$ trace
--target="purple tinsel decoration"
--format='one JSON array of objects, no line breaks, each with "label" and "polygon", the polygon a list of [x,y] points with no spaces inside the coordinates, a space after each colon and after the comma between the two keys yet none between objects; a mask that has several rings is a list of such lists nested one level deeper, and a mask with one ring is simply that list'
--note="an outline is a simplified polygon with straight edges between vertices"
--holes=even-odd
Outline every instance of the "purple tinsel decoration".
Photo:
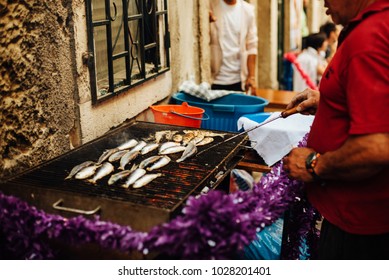
[{"label": "purple tinsel decoration", "polygon": [[[187,201],[182,214],[168,223],[156,226],[149,232],[137,232],[128,227],[101,220],[97,217],[93,219],[88,219],[82,216],[67,219],[61,216],[48,214],[31,206],[17,198],[0,193],[0,245],[2,249],[0,253],[0,258],[25,259],[55,259],[59,253],[49,245],[53,241],[58,241],[64,244],[78,245],[92,243],[107,249],[117,250],[126,253],[137,251],[144,254],[156,252],[182,259],[231,259],[236,258],[238,253],[256,237],[256,232],[271,224],[283,215],[289,209],[292,217],[287,233],[288,243],[283,244],[283,259],[299,259],[301,243],[304,238],[309,248],[316,246],[317,234],[315,223],[318,217],[316,212],[311,208],[304,198],[303,193],[303,185],[299,182],[289,179],[282,169],[282,163],[278,163],[250,192],[239,191],[230,195],[219,191],[212,191],[205,195],[197,197],[190,197]],[[307,135],[299,145],[305,147]],[[314,253],[309,255],[314,258]]]}]

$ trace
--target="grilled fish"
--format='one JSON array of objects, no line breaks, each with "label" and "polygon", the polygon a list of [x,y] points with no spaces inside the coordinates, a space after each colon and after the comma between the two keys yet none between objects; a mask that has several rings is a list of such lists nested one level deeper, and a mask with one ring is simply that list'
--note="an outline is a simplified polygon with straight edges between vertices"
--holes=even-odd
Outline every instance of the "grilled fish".
[{"label": "grilled fish", "polygon": [[149,171],[155,170],[167,165],[171,160],[168,156],[163,156],[150,167],[146,168],[148,172]]},{"label": "grilled fish", "polygon": [[114,162],[120,160],[124,154],[125,154],[129,151],[127,150],[120,150],[110,155],[108,159],[109,162]]},{"label": "grilled fish", "polygon": [[159,153],[160,153],[164,150],[170,147],[176,146],[180,146],[180,143],[174,142],[166,142],[162,144],[161,145],[159,149]]},{"label": "grilled fish", "polygon": [[190,141],[196,137],[195,132],[194,134],[191,130],[190,132],[185,133],[184,137],[183,135],[183,139],[182,141],[183,145],[187,145]]},{"label": "grilled fish", "polygon": [[183,138],[183,135],[179,134],[175,134],[172,138],[173,141],[178,143],[182,142]]},{"label": "grilled fish", "polygon": [[213,142],[214,140],[214,138],[210,137],[205,137],[202,141],[196,144],[196,146],[201,146],[206,145]]},{"label": "grilled fish", "polygon": [[123,170],[123,171],[116,173],[112,175],[111,176],[108,181],[108,185],[112,185],[121,180],[127,177],[133,171],[129,170]]},{"label": "grilled fish", "polygon": [[193,140],[189,142],[184,151],[182,155],[179,159],[176,160],[176,162],[181,162],[194,155],[197,153],[197,149],[196,144],[194,140]]},{"label": "grilled fish", "polygon": [[143,141],[139,141],[137,145],[132,148],[131,151],[138,151],[140,152],[147,144],[146,142],[142,140]]},{"label": "grilled fish", "polygon": [[97,172],[92,179],[88,180],[89,182],[94,184],[99,180],[109,174],[113,172],[114,171],[114,167],[110,162],[106,162],[101,165],[101,166],[97,171]]},{"label": "grilled fish", "polygon": [[134,147],[138,144],[138,141],[134,139],[131,139],[126,142],[122,144],[117,147],[118,150],[125,150],[130,149]]},{"label": "grilled fish", "polygon": [[202,134],[206,137],[219,137],[224,138],[226,134],[227,133],[218,133],[210,131],[204,130],[184,130],[184,133],[192,133],[196,135],[194,136],[199,136],[197,135]]},{"label": "grilled fish", "polygon": [[163,173],[156,173],[154,174],[147,174],[138,179],[133,185],[133,188],[140,188],[148,184],[155,179],[163,175],[161,174]]},{"label": "grilled fish", "polygon": [[65,179],[66,181],[66,179],[70,179],[71,178],[81,170],[86,167],[91,166],[93,164],[95,164],[95,162],[91,161],[86,161],[73,167],[69,174],[68,175]]},{"label": "grilled fish", "polygon": [[102,165],[100,164],[96,164],[91,166],[85,167],[79,171],[79,172],[75,174],[75,178],[80,180],[88,178],[95,174],[96,170],[97,169]]},{"label": "grilled fish", "polygon": [[155,155],[157,156],[152,156],[141,161],[139,165],[139,168],[145,168],[150,165],[154,163],[159,160],[159,159],[163,157],[159,155]]},{"label": "grilled fish", "polygon": [[142,168],[138,168],[131,172],[131,173],[127,179],[124,184],[120,185],[124,188],[127,188],[133,184],[140,178],[144,175],[146,174],[146,170]]},{"label": "grilled fish", "polygon": [[126,165],[132,161],[138,156],[140,152],[138,151],[128,151],[121,157],[120,161],[120,165],[118,169],[123,170],[124,170]]},{"label": "grilled fish", "polygon": [[177,145],[176,146],[172,146],[165,149],[159,152],[160,155],[164,155],[176,153],[183,151],[186,149],[185,146]]},{"label": "grilled fish", "polygon": [[102,153],[97,162],[99,164],[100,164],[106,160],[113,154],[118,151],[118,148],[115,148],[111,149],[107,149]]},{"label": "grilled fish", "polygon": [[141,154],[144,155],[158,148],[159,146],[159,144],[157,143],[150,143],[148,144],[141,149]]},{"label": "grilled fish", "polygon": [[155,133],[155,141],[156,143],[160,143],[164,138],[168,141],[170,141],[172,139],[173,135],[175,135],[178,131],[165,130],[163,131],[159,131]]}]

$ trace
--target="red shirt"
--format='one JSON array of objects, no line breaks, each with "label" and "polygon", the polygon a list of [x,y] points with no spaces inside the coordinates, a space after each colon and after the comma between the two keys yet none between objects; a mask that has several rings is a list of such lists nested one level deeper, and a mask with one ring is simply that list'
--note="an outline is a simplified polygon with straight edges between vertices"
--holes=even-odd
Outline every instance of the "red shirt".
[{"label": "red shirt", "polygon": [[[342,31],[337,52],[323,75],[320,86],[320,103],[308,140],[308,146],[322,153],[340,148],[350,135],[357,135],[375,133],[389,133],[389,0],[382,0],[374,3],[351,21],[347,28]],[[358,234],[374,234],[389,233],[389,166],[384,171],[371,178],[356,182],[328,181],[325,186],[314,185],[308,186],[307,190],[310,201],[327,220],[347,232]]]}]

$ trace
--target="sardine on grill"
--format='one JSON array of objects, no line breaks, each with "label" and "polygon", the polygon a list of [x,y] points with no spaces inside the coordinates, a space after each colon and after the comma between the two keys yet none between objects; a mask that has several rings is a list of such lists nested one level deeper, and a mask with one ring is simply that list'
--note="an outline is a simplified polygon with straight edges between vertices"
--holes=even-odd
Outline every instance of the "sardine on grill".
[{"label": "sardine on grill", "polygon": [[153,174],[146,174],[144,175],[135,182],[132,186],[135,189],[140,188],[148,184],[155,179],[163,175],[161,174],[163,173],[157,173]]},{"label": "sardine on grill", "polygon": [[142,168],[138,168],[131,172],[131,173],[125,182],[121,186],[124,188],[128,188],[133,184],[140,178],[144,175],[146,174],[146,170]]},{"label": "sardine on grill", "polygon": [[129,151],[127,150],[119,150],[108,157],[108,161],[110,162],[114,162],[120,160],[124,154],[125,154]]},{"label": "sardine on grill", "polygon": [[122,180],[128,176],[133,171],[129,170],[124,170],[122,171],[121,171],[112,175],[108,181],[108,185],[112,185],[121,180]]},{"label": "sardine on grill", "polygon": [[95,184],[97,181],[113,172],[114,170],[114,166],[109,162],[104,162],[99,168],[96,172],[96,173],[92,179],[88,180],[91,183]]},{"label": "sardine on grill", "polygon": [[107,149],[102,153],[97,162],[99,164],[103,163],[106,160],[113,154],[118,151],[118,148],[115,148],[111,149]]},{"label": "sardine on grill", "polygon": [[124,170],[126,165],[130,163],[131,161],[135,160],[140,153],[141,152],[134,150],[136,151],[129,151],[127,152],[121,157],[120,161],[120,165],[118,169],[123,170]]},{"label": "sardine on grill", "polygon": [[168,141],[170,142],[166,142],[160,145],[159,149],[159,153],[160,153],[164,150],[171,147],[177,146],[181,146],[181,144],[177,142]]},{"label": "sardine on grill", "polygon": [[197,143],[196,142],[196,146],[201,146],[206,145],[213,142],[214,140],[214,138],[210,137],[205,137],[201,142]]},{"label": "sardine on grill", "polygon": [[159,159],[163,157],[160,155],[155,155],[157,156],[152,156],[141,161],[139,165],[139,168],[145,168],[150,165],[154,163],[159,160]]},{"label": "sardine on grill", "polygon": [[118,150],[123,150],[130,149],[134,147],[138,144],[138,141],[135,139],[131,139],[122,144],[117,147]]},{"label": "sardine on grill", "polygon": [[75,178],[78,179],[83,180],[81,179],[86,179],[90,177],[95,174],[96,170],[97,169],[102,165],[100,164],[96,164],[94,165],[85,167],[79,171],[79,172],[75,174]]},{"label": "sardine on grill", "polygon": [[178,145],[176,146],[172,146],[165,149],[159,152],[160,155],[164,155],[176,153],[180,152],[185,150],[185,146]]},{"label": "sardine on grill", "polygon": [[150,171],[158,169],[167,165],[171,160],[168,156],[163,156],[159,159],[153,164],[149,167],[145,168],[148,170],[146,171]]},{"label": "sardine on grill", "polygon": [[159,144],[157,143],[149,143],[141,149],[141,154],[144,155],[158,148],[159,146]]},{"label": "sardine on grill", "polygon": [[193,140],[189,142],[181,157],[180,158],[175,161],[177,162],[181,162],[194,155],[197,153],[197,149],[196,145],[195,140]]},{"label": "sardine on grill", "polygon": [[91,166],[93,164],[95,164],[95,162],[91,161],[86,161],[73,167],[69,174],[68,175],[65,179],[69,179],[71,178],[81,170],[86,167]]}]

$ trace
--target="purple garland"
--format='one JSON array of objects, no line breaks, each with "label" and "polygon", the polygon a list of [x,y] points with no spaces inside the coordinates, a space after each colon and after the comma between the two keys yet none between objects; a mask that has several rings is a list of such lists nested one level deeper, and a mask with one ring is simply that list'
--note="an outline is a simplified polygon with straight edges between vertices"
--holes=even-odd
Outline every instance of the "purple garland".
[{"label": "purple garland", "polygon": [[[146,254],[150,252],[156,252],[182,259],[231,259],[236,258],[238,253],[255,238],[258,231],[271,224],[283,215],[288,208],[293,218],[287,233],[288,244],[283,244],[283,259],[297,259],[301,253],[299,248],[303,238],[308,244],[308,248],[315,246],[317,238],[317,231],[314,226],[318,216],[303,197],[303,185],[296,181],[290,180],[282,169],[282,163],[278,163],[250,192],[239,191],[230,195],[219,191],[211,191],[206,195],[188,198],[182,214],[168,223],[156,226],[149,232],[137,232],[128,227],[101,220],[97,217],[93,219],[88,219],[82,216],[67,219],[61,216],[48,214],[31,206],[17,198],[0,193],[0,245],[2,249],[0,253],[0,258],[27,259],[56,259],[59,253],[49,245],[54,241],[58,241],[64,244],[78,245],[92,243],[105,248],[127,253],[136,251]],[[306,145],[306,135],[300,145]]]}]

